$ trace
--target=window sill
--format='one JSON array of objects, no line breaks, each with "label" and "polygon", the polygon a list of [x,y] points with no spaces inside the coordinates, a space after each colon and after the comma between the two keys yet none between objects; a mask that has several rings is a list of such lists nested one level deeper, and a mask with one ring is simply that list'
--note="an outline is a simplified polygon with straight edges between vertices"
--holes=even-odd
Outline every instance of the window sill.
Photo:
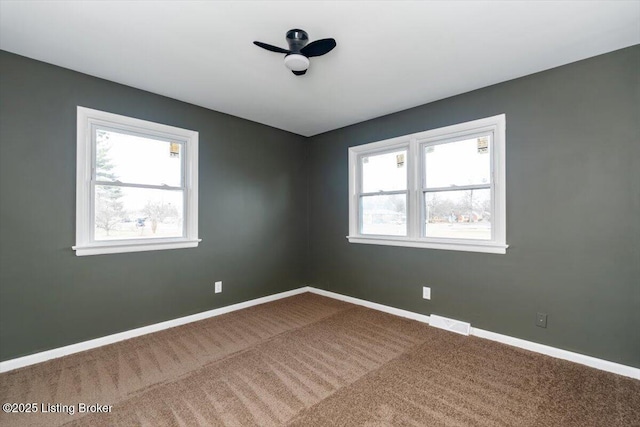
[{"label": "window sill", "polygon": [[420,240],[403,237],[363,236],[346,236],[350,243],[370,244],[419,248],[459,251],[488,253],[497,254],[506,254],[507,245],[490,242],[439,242]]},{"label": "window sill", "polygon": [[126,243],[116,242],[103,243],[81,246],[73,246],[72,249],[76,252],[76,256],[83,256],[107,254],[134,252],[162,250],[189,248],[197,247],[199,243],[202,239],[186,240],[155,242],[136,242]]}]

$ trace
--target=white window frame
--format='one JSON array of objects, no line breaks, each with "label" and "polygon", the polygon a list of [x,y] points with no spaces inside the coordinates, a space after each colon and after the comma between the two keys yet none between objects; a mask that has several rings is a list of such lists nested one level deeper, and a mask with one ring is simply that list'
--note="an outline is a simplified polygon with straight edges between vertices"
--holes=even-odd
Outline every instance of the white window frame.
[{"label": "white window frame", "polygon": [[[358,156],[357,160],[358,164],[361,164],[362,157],[381,155],[404,150],[408,151],[406,157],[410,156],[409,145],[406,141],[400,139],[397,141],[394,140],[391,144],[386,144],[380,148],[376,147],[372,150]],[[362,183],[362,179],[358,179],[356,185],[358,208],[360,210],[360,197],[406,194],[407,202],[407,211],[409,210],[410,198],[409,184],[406,185],[406,190],[391,190],[385,191],[381,190],[376,192],[364,192],[361,187]],[[357,227],[358,231],[362,225],[360,222],[360,215],[357,218],[358,223]],[[406,237],[404,236],[390,236],[393,237]],[[404,162],[408,162],[406,158]],[[407,175],[407,180],[410,178]]]},{"label": "white window frame", "polygon": [[[72,247],[77,256],[188,248],[197,247],[200,241],[198,234],[198,132],[78,106],[77,111],[77,151],[76,192],[76,245]],[[95,127],[112,129],[119,132],[175,141],[181,144],[184,158],[182,168],[183,177],[182,190],[184,194],[183,214],[184,222],[183,235],[179,237],[165,238],[143,238],[139,239],[103,240],[96,241],[94,237],[95,169]],[[155,188],[153,185],[146,188]]]},{"label": "white window frame", "polygon": [[[347,238],[350,243],[356,243],[476,252],[505,254],[508,247],[506,240],[506,158],[505,154],[506,136],[506,114],[495,116],[366,144],[349,148],[349,234]],[[423,187],[424,165],[423,150],[425,146],[436,145],[491,132],[491,168],[492,234],[491,240],[463,239],[423,237],[423,228],[425,213],[423,197],[426,191]],[[408,194],[407,205],[407,236],[366,235],[360,234],[360,205],[362,173],[361,162],[362,157],[386,152],[390,150],[408,148],[407,163]],[[452,187],[451,190],[464,188]]]}]

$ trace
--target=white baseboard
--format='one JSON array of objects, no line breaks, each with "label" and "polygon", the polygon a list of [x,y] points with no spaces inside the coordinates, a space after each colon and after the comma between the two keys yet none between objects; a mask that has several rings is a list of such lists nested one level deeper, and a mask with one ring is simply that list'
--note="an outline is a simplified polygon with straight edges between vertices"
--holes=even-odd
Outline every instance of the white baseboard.
[{"label": "white baseboard", "polygon": [[[30,355],[6,361],[0,363],[0,373],[5,372],[67,355],[91,349],[147,334],[216,316],[257,305],[303,293],[308,292],[351,303],[428,324],[430,320],[430,316],[388,306],[312,287],[306,286],[300,288],[240,303],[131,330]],[[640,380],[640,369],[633,367],[529,341],[476,328],[471,327],[471,335],[554,357]]]},{"label": "white baseboard", "polygon": [[428,324],[430,320],[429,316],[380,304],[336,293],[329,291],[319,289],[312,287],[308,287],[309,292],[354,304],[363,306],[398,316],[411,319]]},{"label": "white baseboard", "polygon": [[633,367],[577,353],[533,342],[472,327],[471,330],[471,335],[483,338],[535,352],[595,368],[601,370],[618,374],[640,380],[640,369]]},{"label": "white baseboard", "polygon": [[197,321],[280,299],[307,292],[309,291],[308,287],[303,287],[297,289],[263,297],[191,315],[142,327],[119,333],[37,353],[30,355],[9,360],[0,363],[0,373],[9,371],[64,356],[92,349],[125,340],[174,327]]},{"label": "white baseboard", "polygon": [[[633,367],[561,349],[513,337],[471,327],[470,334],[482,338],[525,349],[531,351],[566,360],[598,369],[609,372],[640,380],[640,369]],[[420,314],[344,295],[324,290],[308,287],[309,292],[360,305],[377,310],[426,323],[430,323],[430,316]]]}]

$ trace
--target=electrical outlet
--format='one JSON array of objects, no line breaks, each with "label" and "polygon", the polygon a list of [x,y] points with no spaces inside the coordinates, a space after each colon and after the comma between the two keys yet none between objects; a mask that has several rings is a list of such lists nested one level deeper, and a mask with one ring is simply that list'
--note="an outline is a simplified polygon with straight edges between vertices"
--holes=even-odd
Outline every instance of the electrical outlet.
[{"label": "electrical outlet", "polygon": [[546,328],[547,326],[547,314],[545,313],[538,312],[537,315],[536,322],[536,326],[543,328]]},{"label": "electrical outlet", "polygon": [[423,287],[423,299],[431,300],[431,291],[430,287]]},{"label": "electrical outlet", "polygon": [[216,281],[215,284],[215,293],[221,293],[222,291],[222,281]]}]

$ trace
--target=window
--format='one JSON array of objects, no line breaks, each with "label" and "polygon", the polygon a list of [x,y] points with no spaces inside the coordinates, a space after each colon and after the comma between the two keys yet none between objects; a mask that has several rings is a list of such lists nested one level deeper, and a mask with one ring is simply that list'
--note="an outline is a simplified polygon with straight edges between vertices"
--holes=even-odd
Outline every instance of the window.
[{"label": "window", "polygon": [[197,132],[81,107],[77,107],[77,186],[76,209],[76,244],[73,248],[78,256],[194,247],[198,246],[198,139]]},{"label": "window", "polygon": [[505,163],[505,144],[506,118],[504,114],[496,116],[349,148],[349,242],[360,243],[506,254]]}]

